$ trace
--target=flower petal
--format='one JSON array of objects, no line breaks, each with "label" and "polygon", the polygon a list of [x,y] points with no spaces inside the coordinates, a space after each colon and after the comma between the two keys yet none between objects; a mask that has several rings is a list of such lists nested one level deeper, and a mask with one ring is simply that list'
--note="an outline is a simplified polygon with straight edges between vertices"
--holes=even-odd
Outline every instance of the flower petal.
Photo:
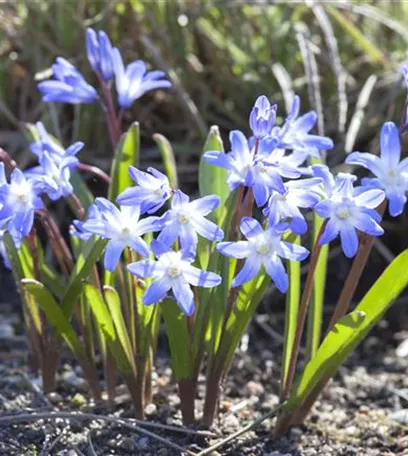
[{"label": "flower petal", "polygon": [[374,209],[378,207],[385,199],[385,195],[384,191],[377,189],[372,189],[363,192],[356,196],[355,196],[354,200],[358,206],[370,209]]},{"label": "flower petal", "polygon": [[183,270],[183,274],[185,278],[191,285],[196,286],[211,288],[217,286],[221,283],[222,279],[219,275],[209,271],[205,271],[190,265]]},{"label": "flower petal", "polygon": [[393,122],[386,122],[383,126],[381,130],[381,136],[380,140],[381,144],[381,160],[385,162],[389,169],[395,169],[398,165],[400,160],[401,152],[401,148],[398,129]]},{"label": "flower petal", "polygon": [[158,262],[150,260],[144,260],[128,264],[127,267],[128,271],[139,278],[143,278],[156,277],[162,275],[163,272],[158,265]]},{"label": "flower petal", "polygon": [[172,285],[171,281],[167,277],[163,277],[153,282],[149,287],[145,293],[142,299],[142,303],[146,305],[154,304],[163,298],[170,289]]},{"label": "flower petal", "polygon": [[351,226],[341,228],[340,233],[341,242],[342,248],[346,256],[350,258],[354,257],[357,252],[358,248],[358,237],[355,228]]},{"label": "flower petal", "polygon": [[251,217],[245,217],[241,219],[240,228],[241,231],[244,236],[248,239],[255,236],[260,235],[264,232],[263,231],[262,227],[259,222],[255,219]]},{"label": "flower petal", "polygon": [[271,259],[264,265],[267,273],[271,278],[275,284],[278,289],[283,293],[287,291],[289,283],[288,276],[281,260],[277,257]]},{"label": "flower petal", "polygon": [[197,214],[191,218],[191,224],[196,231],[203,237],[209,240],[214,241],[220,241],[224,238],[224,233],[222,229],[218,227],[215,223]]},{"label": "flower petal", "polygon": [[219,243],[216,247],[219,252],[225,256],[235,258],[242,259],[247,257],[250,253],[249,243],[246,241],[240,241],[236,242],[223,242]]},{"label": "flower petal", "polygon": [[189,316],[193,314],[195,309],[194,300],[194,296],[190,286],[184,279],[180,279],[173,282],[173,292],[177,302],[185,315]]},{"label": "flower petal", "polygon": [[253,257],[249,257],[245,262],[242,268],[233,280],[231,286],[233,287],[237,287],[252,280],[258,273],[261,267],[261,263],[257,258]]},{"label": "flower petal", "polygon": [[122,253],[126,245],[122,242],[113,241],[109,241],[106,248],[104,259],[104,267],[109,271],[114,271],[119,262]]},{"label": "flower petal", "polygon": [[192,213],[199,212],[203,216],[208,214],[218,207],[220,203],[220,197],[216,195],[209,195],[198,199],[191,202],[189,206],[194,212]]},{"label": "flower petal", "polygon": [[339,229],[335,221],[331,219],[327,222],[327,223],[323,233],[320,238],[319,243],[321,245],[327,244],[337,237],[339,233]]}]

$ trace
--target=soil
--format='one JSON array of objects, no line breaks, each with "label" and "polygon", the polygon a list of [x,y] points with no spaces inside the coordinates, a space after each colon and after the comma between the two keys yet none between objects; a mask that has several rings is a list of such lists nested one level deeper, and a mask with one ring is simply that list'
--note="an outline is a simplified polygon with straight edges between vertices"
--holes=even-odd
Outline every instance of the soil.
[{"label": "soil", "polygon": [[[291,429],[287,436],[278,440],[273,437],[274,418],[265,420],[260,426],[212,453],[212,455],[257,456],[323,456],[336,455],[347,456],[408,455],[408,356],[398,357],[395,349],[408,335],[403,298],[344,365],[314,407],[304,426]],[[3,272],[0,277],[2,284],[0,300],[0,419],[5,416],[58,411],[91,413],[113,418],[123,418],[130,424],[133,412],[126,390],[119,387],[117,404],[112,408],[94,404],[90,399],[80,371],[66,351],[59,373],[57,391],[45,397],[40,390],[38,378],[32,376],[27,367],[27,348],[18,300],[14,292],[12,275]],[[145,428],[184,448],[196,453],[210,446],[273,409],[278,403],[279,354],[282,348],[280,338],[270,329],[283,328],[283,312],[278,308],[273,316],[273,327],[263,305],[255,323],[250,328],[235,359],[223,391],[218,417],[213,429],[219,436],[208,437],[198,434],[188,434],[151,427]],[[16,423],[0,422],[0,456],[27,455],[106,456],[110,455],[163,456],[184,455],[182,451],[175,450],[120,423],[111,423],[104,420],[81,421],[58,419]],[[147,407],[147,422],[179,426],[181,422],[177,389],[171,378],[164,349],[158,357],[154,379],[154,404]],[[204,384],[201,378],[196,405],[198,415],[203,406]]]}]

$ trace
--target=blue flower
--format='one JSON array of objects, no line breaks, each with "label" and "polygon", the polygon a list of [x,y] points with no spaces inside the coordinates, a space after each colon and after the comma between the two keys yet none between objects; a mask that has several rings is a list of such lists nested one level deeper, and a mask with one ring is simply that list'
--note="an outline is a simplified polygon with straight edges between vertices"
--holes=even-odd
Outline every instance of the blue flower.
[{"label": "blue flower", "polygon": [[62,158],[58,161],[56,160],[52,160],[50,154],[44,152],[39,160],[40,166],[32,168],[24,172],[25,176],[33,178],[38,177],[43,177],[51,185],[43,191],[48,195],[51,200],[55,201],[63,197],[67,197],[73,193],[73,188],[70,182],[71,175],[71,171],[76,168],[79,162],[77,158],[70,156]]},{"label": "blue flower", "polygon": [[389,201],[389,212],[391,216],[396,216],[402,213],[405,204],[407,200],[408,182],[408,157],[401,161],[401,148],[398,129],[393,122],[388,122],[383,125],[381,132],[381,153],[380,157],[373,154],[356,152],[350,154],[346,160],[346,164],[359,165],[369,170],[377,177],[373,178],[366,178],[362,180],[363,185],[384,190]]},{"label": "blue flower", "polygon": [[[81,220],[73,220],[73,224],[70,228],[70,232],[71,236],[77,237],[85,242],[89,240],[94,234],[86,230],[85,230],[83,226],[85,222]],[[92,220],[102,220],[102,217],[98,208],[95,204],[91,204],[88,209],[87,217],[87,221]]]},{"label": "blue flower", "polygon": [[381,236],[384,232],[379,223],[381,218],[375,210],[385,197],[384,191],[377,189],[366,189],[363,187],[353,187],[353,183],[357,177],[346,173],[340,173],[336,178],[334,182],[334,187],[331,189],[329,198],[318,203],[315,208],[316,213],[322,218],[329,219],[320,240],[321,245],[328,243],[340,235],[342,248],[346,256],[350,258],[356,255],[358,248],[358,238],[356,230],[358,230],[372,236]]},{"label": "blue flower", "polygon": [[191,286],[211,288],[219,285],[222,280],[220,276],[212,272],[201,270],[191,265],[194,259],[190,252],[182,250],[176,252],[172,250],[167,246],[157,241],[153,240],[151,246],[152,250],[157,257],[157,261],[145,260],[129,264],[128,269],[131,273],[140,278],[145,278],[152,277],[155,279],[145,293],[142,299],[143,304],[150,305],[160,301],[171,289],[177,302],[184,314],[188,316],[192,315],[195,309],[194,300],[194,296]]},{"label": "blue flower", "polygon": [[249,121],[251,129],[253,133],[256,138],[261,139],[266,136],[270,134],[273,127],[276,119],[276,115],[277,105],[271,105],[267,97],[262,95],[263,96],[258,97],[256,101],[254,106],[251,111]]},{"label": "blue flower", "polygon": [[282,241],[282,236],[287,230],[288,225],[285,223],[272,226],[264,230],[258,221],[250,217],[246,217],[241,220],[240,227],[242,234],[246,237],[247,241],[230,242],[222,242],[217,245],[218,251],[224,255],[230,257],[242,259],[246,259],[244,265],[232,282],[232,287],[237,287],[250,281],[257,275],[263,266],[266,272],[274,282],[278,289],[283,293],[287,291],[288,285],[288,276],[281,259],[283,258],[300,261],[306,258],[309,254],[308,250],[301,246]]},{"label": "blue flower", "polygon": [[112,271],[116,268],[123,250],[128,246],[144,257],[149,256],[149,250],[146,242],[140,237],[148,232],[158,231],[155,224],[157,217],[150,217],[140,220],[140,206],[123,206],[119,209],[112,203],[104,198],[96,198],[95,203],[99,211],[100,218],[91,218],[81,225],[81,229],[86,232],[98,235],[105,239],[109,239],[104,258],[104,265],[107,270]]},{"label": "blue flower", "polygon": [[286,192],[282,194],[276,192],[272,192],[267,207],[263,210],[263,214],[269,216],[269,224],[274,225],[282,221],[287,221],[292,232],[299,235],[305,234],[307,230],[307,223],[299,208],[313,208],[321,199],[321,192],[320,187],[322,180],[317,178],[290,181],[284,184]]},{"label": "blue flower", "polygon": [[11,270],[11,266],[7,253],[5,245],[3,239],[5,232],[5,230],[0,230],[0,255],[2,258],[3,262],[3,266],[7,269]]},{"label": "blue flower", "polygon": [[146,64],[140,60],[134,61],[125,68],[121,55],[118,49],[114,47],[113,52],[113,60],[116,86],[116,90],[118,95],[118,102],[121,107],[125,109],[130,107],[134,101],[149,91],[164,88],[169,88],[172,86],[171,82],[163,78],[166,74],[162,71],[147,71]]},{"label": "blue flower", "polygon": [[30,179],[26,178],[23,172],[16,168],[11,174],[10,179],[10,183],[7,183],[5,176],[4,164],[0,162],[0,228],[8,231],[12,237],[17,248],[20,248],[23,238],[29,234],[32,228],[34,219],[34,213],[36,209],[41,209],[43,206],[39,195],[50,188],[50,183],[45,179],[41,177]]},{"label": "blue flower", "polygon": [[65,59],[61,57],[58,57],[52,67],[53,75],[54,79],[52,80],[42,82],[38,84],[38,88],[43,95],[42,102],[54,102],[75,104],[88,103],[94,103],[98,98],[97,92],[92,86],[87,83],[79,71],[70,63]]},{"label": "blue flower", "polygon": [[181,191],[177,189],[172,200],[171,207],[160,219],[156,224],[162,230],[158,237],[158,241],[170,246],[179,238],[182,249],[196,253],[198,238],[197,233],[209,240],[214,241],[220,241],[224,236],[223,230],[214,223],[204,217],[214,210],[220,203],[220,198],[215,195],[209,195],[190,202],[188,196]]},{"label": "blue flower", "polygon": [[166,201],[171,197],[172,191],[167,176],[155,169],[150,167],[147,169],[148,173],[141,171],[134,167],[130,166],[129,169],[129,173],[133,180],[136,182],[137,186],[125,189],[117,198],[117,202],[122,205],[140,205],[141,209],[141,213],[153,213],[163,206]]},{"label": "blue flower", "polygon": [[249,147],[248,141],[242,132],[235,130],[230,132],[229,136],[231,145],[231,151],[227,153],[216,151],[206,151],[203,156],[206,161],[212,165],[221,167],[227,170],[228,172],[227,182],[231,190],[236,189],[239,185],[246,185],[248,173],[254,162],[254,149]]},{"label": "blue flower", "polygon": [[45,152],[47,153],[51,159],[57,163],[61,160],[67,157],[73,157],[84,147],[84,143],[80,142],[76,142],[70,146],[66,149],[65,149],[48,135],[47,131],[45,130],[44,125],[40,122],[36,122],[36,128],[39,136],[39,140],[30,144],[29,148],[40,160]]},{"label": "blue flower", "polygon": [[108,82],[112,79],[114,74],[113,69],[113,56],[112,58],[113,50],[112,45],[107,35],[104,31],[100,31],[97,33],[91,28],[86,29],[86,48],[88,60],[94,72],[100,76],[104,81]]},{"label": "blue flower", "polygon": [[279,147],[286,149],[307,151],[310,156],[320,159],[320,155],[319,150],[328,150],[333,148],[333,141],[327,137],[310,134],[310,130],[314,127],[317,121],[317,116],[315,112],[311,111],[299,117],[300,105],[300,100],[298,96],[295,96],[293,102],[291,110],[283,126],[281,127],[276,127],[272,130],[271,135],[279,139]]}]

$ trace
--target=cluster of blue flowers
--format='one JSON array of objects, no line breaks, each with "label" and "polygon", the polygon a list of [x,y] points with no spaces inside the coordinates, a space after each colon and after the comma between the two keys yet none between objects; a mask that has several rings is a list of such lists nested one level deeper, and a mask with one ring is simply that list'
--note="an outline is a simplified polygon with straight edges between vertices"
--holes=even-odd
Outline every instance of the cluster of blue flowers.
[{"label": "cluster of blue flowers", "polygon": [[[339,173],[335,178],[324,164],[309,166],[310,158],[320,159],[320,153],[333,147],[332,139],[312,134],[317,118],[313,111],[300,116],[300,100],[296,95],[289,113],[282,125],[276,125],[277,109],[264,95],[257,99],[249,117],[249,125],[253,134],[249,139],[240,131],[230,132],[231,151],[227,152],[207,151],[203,157],[209,164],[227,169],[227,182],[232,192],[240,187],[239,196],[247,201],[245,208],[248,212],[238,222],[242,238],[225,241],[222,229],[206,217],[220,205],[220,196],[212,195],[192,200],[180,190],[172,189],[166,176],[153,168],[143,171],[130,167],[129,172],[136,185],[126,189],[118,196],[115,204],[104,198],[97,198],[89,210],[87,220],[74,222],[72,234],[86,241],[95,234],[108,241],[103,264],[108,271],[115,271],[124,250],[128,248],[136,252],[139,260],[127,265],[129,272],[140,278],[154,278],[143,297],[143,303],[149,305],[158,302],[171,290],[185,315],[194,313],[194,294],[191,287],[215,287],[223,281],[219,275],[193,266],[197,253],[199,236],[211,242],[218,242],[216,248],[223,255],[245,261],[232,282],[232,287],[238,287],[252,280],[263,268],[281,292],[288,290],[288,277],[282,259],[302,261],[310,254],[305,247],[285,241],[288,231],[300,236],[306,233],[308,226],[303,210],[312,209],[327,222],[319,239],[320,244],[327,244],[339,236],[345,256],[353,257],[358,251],[358,231],[374,237],[382,235],[381,216],[376,210],[387,198],[391,217],[402,213],[408,190],[408,158],[401,161],[401,148],[398,129],[392,122],[385,123],[381,132],[381,156],[356,151],[347,157],[346,164],[364,166],[376,176],[363,179],[361,185],[356,185],[357,177],[349,173]],[[77,154],[84,145],[78,142],[65,149],[54,142],[39,122],[37,126],[39,140],[31,145],[31,151],[38,157],[39,165],[24,172],[14,169],[7,183],[4,167],[0,162],[0,238],[6,230],[12,237],[17,248],[32,230],[35,211],[42,208],[45,194],[53,201],[72,195],[71,174],[78,164]],[[125,109],[148,90],[171,87],[161,71],[147,71],[144,61],[136,61],[125,67],[118,49],[114,48],[106,34],[88,29],[86,43],[89,63],[103,85],[110,84],[114,78],[119,107]],[[53,66],[53,80],[39,83],[45,102],[92,103],[98,99],[98,93],[67,60],[59,58]],[[252,217],[251,196],[265,218],[262,224]],[[147,233],[159,233],[149,246],[142,237]],[[167,202],[171,205],[161,216],[155,215]],[[152,252],[158,260],[149,259]],[[0,243],[0,254],[5,254]]]},{"label": "cluster of blue flowers", "polygon": [[[89,27],[86,36],[86,50],[89,63],[102,85],[109,85],[114,79],[118,105],[123,109],[128,109],[138,99],[147,92],[161,88],[171,88],[171,82],[163,78],[166,74],[162,71],[148,71],[145,63],[139,59],[125,66],[119,50],[112,45],[108,36],[102,31],[96,32]],[[80,72],[66,59],[59,57],[52,66],[52,80],[42,82],[37,86],[43,95],[42,102],[54,102],[76,104],[97,102],[99,98],[97,90],[87,82]]]}]

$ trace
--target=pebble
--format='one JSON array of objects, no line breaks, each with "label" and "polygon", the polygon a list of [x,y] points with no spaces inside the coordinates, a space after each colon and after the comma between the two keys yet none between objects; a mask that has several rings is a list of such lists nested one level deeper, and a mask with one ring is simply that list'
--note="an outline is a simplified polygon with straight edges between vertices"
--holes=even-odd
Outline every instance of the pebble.
[{"label": "pebble", "polygon": [[403,409],[392,413],[388,416],[388,420],[397,422],[401,424],[408,424],[408,409]]},{"label": "pebble", "polygon": [[261,396],[264,394],[265,390],[262,384],[254,381],[250,381],[246,384],[245,389],[246,395],[251,396]]},{"label": "pebble", "polygon": [[73,387],[82,389],[86,389],[86,381],[82,378],[78,377],[73,371],[67,371],[69,372],[64,372],[62,375],[62,380],[66,383]]},{"label": "pebble", "polygon": [[57,404],[61,402],[62,402],[63,399],[61,395],[56,392],[50,392],[47,396],[47,397],[52,404]]},{"label": "pebble", "polygon": [[8,322],[3,321],[1,322],[0,323],[0,339],[8,339],[14,336],[15,334],[13,326],[8,323]]},{"label": "pebble", "polygon": [[264,453],[263,456],[291,456],[291,454],[289,453],[282,453],[278,451],[272,451],[274,452]]},{"label": "pebble", "polygon": [[146,415],[149,416],[150,416],[156,413],[157,411],[157,406],[153,403],[149,403],[151,404],[146,405],[145,410]]},{"label": "pebble", "polygon": [[236,430],[239,428],[240,424],[238,419],[235,415],[231,414],[231,415],[226,416],[223,421],[223,425],[224,429],[229,430]]},{"label": "pebble", "polygon": [[75,450],[71,449],[66,453],[66,456],[78,456],[78,454]]},{"label": "pebble", "polygon": [[147,437],[143,437],[139,439],[136,444],[139,450],[140,448],[141,450],[149,448],[149,438]]}]

